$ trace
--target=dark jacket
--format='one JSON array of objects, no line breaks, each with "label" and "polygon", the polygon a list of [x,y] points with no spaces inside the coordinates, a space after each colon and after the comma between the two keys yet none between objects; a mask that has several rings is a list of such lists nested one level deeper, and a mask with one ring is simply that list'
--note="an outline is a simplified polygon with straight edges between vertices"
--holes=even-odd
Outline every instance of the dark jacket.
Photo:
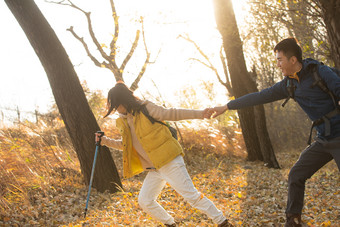
[{"label": "dark jacket", "polygon": [[[334,109],[334,104],[330,96],[324,92],[317,86],[312,87],[314,80],[311,71],[307,69],[308,65],[313,64],[319,64],[319,74],[326,83],[329,89],[338,97],[340,97],[340,77],[327,66],[321,65],[318,61],[308,58],[303,61],[303,67],[301,71],[297,73],[300,81],[294,79],[293,81],[296,87],[295,94],[295,99],[296,101],[309,117],[313,121],[314,121],[320,118]],[[229,102],[227,107],[230,109],[238,109],[255,105],[263,104],[279,100],[286,99],[289,95],[286,85],[287,78],[284,78],[283,80],[264,90],[246,95]],[[326,139],[331,139],[340,136],[340,115],[337,115],[330,119],[331,125],[331,134],[325,138],[324,134],[325,130],[325,125],[323,124],[316,126],[317,134],[319,138]]]}]

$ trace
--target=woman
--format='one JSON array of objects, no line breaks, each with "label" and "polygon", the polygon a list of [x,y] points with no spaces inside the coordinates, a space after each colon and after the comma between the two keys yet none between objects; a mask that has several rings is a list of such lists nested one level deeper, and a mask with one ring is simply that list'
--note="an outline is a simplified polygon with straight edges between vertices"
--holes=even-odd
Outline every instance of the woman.
[{"label": "woman", "polygon": [[139,194],[138,201],[144,211],[167,226],[176,226],[174,219],[170,216],[156,200],[161,191],[167,182],[195,208],[199,209],[221,227],[232,226],[220,211],[215,206],[210,200],[197,191],[187,171],[183,158],[184,153],[179,143],[171,134],[168,127],[158,121],[168,120],[173,121],[188,119],[202,119],[210,115],[208,110],[166,109],[151,102],[147,101],[143,101],[133,95],[133,93],[124,83],[118,83],[109,91],[107,100],[108,106],[108,112],[105,117],[114,111],[118,111],[120,116],[115,123],[122,136],[122,140],[117,140],[111,139],[105,136],[100,137],[96,133],[96,141],[101,140],[101,144],[110,147],[123,151],[123,174],[124,178],[128,178],[147,170],[148,172]]}]

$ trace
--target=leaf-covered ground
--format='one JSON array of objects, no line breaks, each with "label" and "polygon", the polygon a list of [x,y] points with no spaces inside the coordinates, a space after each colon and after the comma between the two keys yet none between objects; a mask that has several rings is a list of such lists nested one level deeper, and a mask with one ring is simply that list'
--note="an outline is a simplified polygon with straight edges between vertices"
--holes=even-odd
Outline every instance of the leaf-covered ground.
[{"label": "leaf-covered ground", "polygon": [[[237,156],[227,152],[217,152],[224,147],[226,151],[238,149],[243,150],[242,145],[222,143],[220,148],[217,142],[209,141],[202,143],[190,139],[185,141],[186,153],[185,159],[188,170],[196,187],[216,204],[218,208],[224,212],[235,226],[284,226],[284,212],[287,194],[287,176],[290,169],[299,156],[299,150],[277,153],[277,157],[282,169],[269,169],[263,165],[263,162],[247,162],[242,155]],[[0,226],[157,226],[162,226],[161,224],[142,211],[137,202],[138,195],[145,173],[131,179],[122,181],[124,191],[115,194],[99,193],[93,188],[87,215],[84,219],[84,212],[87,190],[79,171],[67,168],[58,168],[52,174],[45,177],[44,182],[48,183],[43,187],[31,187],[22,198],[22,202],[16,201],[17,206],[8,204],[7,210],[4,204],[0,216]],[[308,226],[340,226],[340,175],[334,160],[324,167],[307,182],[306,189],[305,205],[303,219]],[[158,200],[171,215],[179,222],[179,226],[215,226],[202,212],[193,208],[186,202],[171,188],[167,185],[162,192]],[[121,156],[120,152],[114,152],[114,158],[117,166],[121,171]],[[224,140],[215,136],[205,137],[215,141]],[[1,149],[6,149],[4,140]],[[12,191],[20,195],[20,190]],[[195,135],[186,135],[190,138]]]}]

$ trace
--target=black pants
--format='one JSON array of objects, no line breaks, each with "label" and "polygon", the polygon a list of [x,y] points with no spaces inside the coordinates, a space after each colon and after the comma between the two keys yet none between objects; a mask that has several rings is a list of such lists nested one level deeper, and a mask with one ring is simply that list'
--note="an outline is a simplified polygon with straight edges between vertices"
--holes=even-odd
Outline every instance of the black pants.
[{"label": "black pants", "polygon": [[290,171],[288,179],[288,199],[287,204],[286,213],[297,214],[301,214],[302,212],[304,198],[305,184],[306,180],[308,179],[323,166],[333,159],[334,159],[340,172],[340,137],[327,141],[318,139],[303,151],[300,156],[298,161],[295,164]]}]

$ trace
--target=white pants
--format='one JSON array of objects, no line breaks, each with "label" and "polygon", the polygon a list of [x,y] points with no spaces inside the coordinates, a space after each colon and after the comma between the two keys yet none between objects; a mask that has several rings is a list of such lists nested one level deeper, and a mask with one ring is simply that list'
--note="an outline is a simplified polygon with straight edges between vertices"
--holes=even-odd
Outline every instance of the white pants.
[{"label": "white pants", "polygon": [[161,191],[167,182],[188,202],[195,208],[200,210],[215,222],[213,223],[220,224],[226,219],[221,211],[216,208],[212,201],[199,193],[193,184],[191,179],[188,173],[182,156],[180,155],[158,170],[149,172],[146,177],[142,186],[138,199],[139,204],[146,213],[147,213],[164,224],[173,224],[174,220],[156,200]]}]

